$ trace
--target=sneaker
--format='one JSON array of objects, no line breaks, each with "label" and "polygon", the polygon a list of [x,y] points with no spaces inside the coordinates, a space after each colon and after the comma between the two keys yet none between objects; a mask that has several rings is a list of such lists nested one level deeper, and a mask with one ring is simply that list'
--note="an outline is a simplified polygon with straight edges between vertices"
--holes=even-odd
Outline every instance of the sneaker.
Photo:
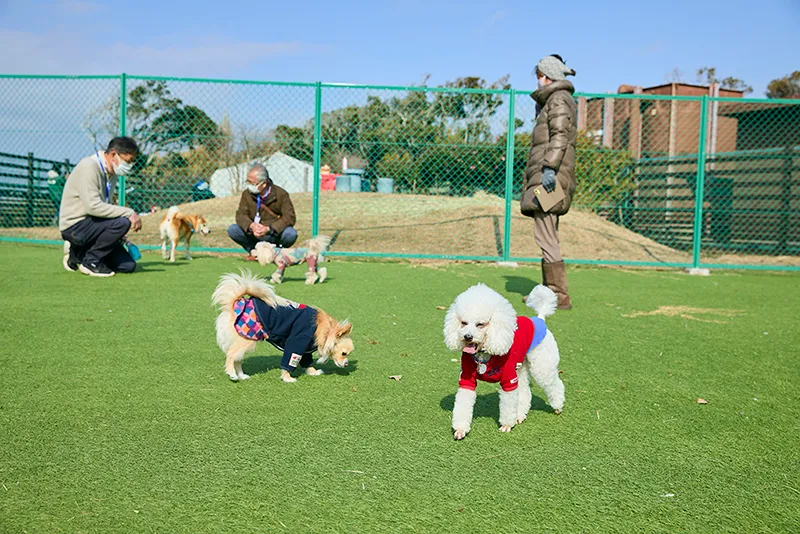
[{"label": "sneaker", "polygon": [[63,257],[62,263],[66,271],[74,272],[79,270],[79,266],[76,262],[70,261],[70,256],[67,252]]},{"label": "sneaker", "polygon": [[78,268],[82,273],[92,276],[99,277],[110,277],[115,275],[115,272],[109,269],[105,264],[101,263],[89,263],[87,264],[81,263]]}]

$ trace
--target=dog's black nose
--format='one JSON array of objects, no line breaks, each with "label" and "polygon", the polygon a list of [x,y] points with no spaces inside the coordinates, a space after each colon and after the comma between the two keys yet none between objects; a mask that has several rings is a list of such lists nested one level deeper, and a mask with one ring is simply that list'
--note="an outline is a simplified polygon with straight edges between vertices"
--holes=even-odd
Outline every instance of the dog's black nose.
[{"label": "dog's black nose", "polygon": [[463,336],[465,341],[469,342],[472,341],[473,337],[471,334],[466,334]]}]

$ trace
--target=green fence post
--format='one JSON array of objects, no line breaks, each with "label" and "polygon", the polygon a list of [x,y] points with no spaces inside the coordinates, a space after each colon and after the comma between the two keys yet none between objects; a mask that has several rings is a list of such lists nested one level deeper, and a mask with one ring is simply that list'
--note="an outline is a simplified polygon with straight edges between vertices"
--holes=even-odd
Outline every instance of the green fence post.
[{"label": "green fence post", "polygon": [[321,82],[316,82],[315,91],[314,134],[313,157],[313,168],[314,176],[313,183],[314,185],[312,201],[312,237],[318,236],[319,230],[319,201],[321,181],[320,173],[321,165],[321,97],[322,87]]},{"label": "green fence post", "polygon": [[[126,100],[127,88],[127,75],[122,72],[120,80],[120,110],[119,123],[120,121],[119,136],[126,136],[126,112],[127,104]],[[125,176],[118,176],[118,204],[122,206],[126,205],[126,195],[125,191],[126,187],[125,182]]]},{"label": "green fence post", "polygon": [[512,88],[508,93],[509,100],[508,102],[509,108],[507,132],[506,147],[505,190],[505,205],[503,251],[503,261],[508,261],[510,257],[511,223],[511,207],[513,191],[515,139],[514,137],[515,127],[515,94]]},{"label": "green fence post", "polygon": [[706,156],[706,145],[708,121],[708,95],[703,95],[701,99],[700,122],[700,127],[698,145],[697,173],[695,201],[692,266],[695,268],[699,267],[702,235],[703,205]]},{"label": "green fence post", "polygon": [[28,168],[28,183],[26,203],[26,219],[27,227],[32,227],[34,220],[34,208],[33,204],[34,196],[34,181],[35,177],[34,164],[34,156],[32,152],[29,152],[27,156]]}]

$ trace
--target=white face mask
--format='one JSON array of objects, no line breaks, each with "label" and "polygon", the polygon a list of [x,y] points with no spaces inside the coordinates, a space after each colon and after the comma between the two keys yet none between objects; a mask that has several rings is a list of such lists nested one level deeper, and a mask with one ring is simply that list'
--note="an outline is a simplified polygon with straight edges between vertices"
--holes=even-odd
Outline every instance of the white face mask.
[{"label": "white face mask", "polygon": [[540,77],[542,78],[537,78],[537,89],[541,90],[542,89],[547,85],[545,81],[547,79],[544,77]]},{"label": "white face mask", "polygon": [[119,162],[115,167],[114,174],[118,176],[123,176],[129,174],[132,169],[134,165],[121,159],[120,156]]},{"label": "white face mask", "polygon": [[247,185],[246,183],[246,189],[253,194],[259,194],[260,192],[260,184],[255,185],[255,184],[248,183]]}]

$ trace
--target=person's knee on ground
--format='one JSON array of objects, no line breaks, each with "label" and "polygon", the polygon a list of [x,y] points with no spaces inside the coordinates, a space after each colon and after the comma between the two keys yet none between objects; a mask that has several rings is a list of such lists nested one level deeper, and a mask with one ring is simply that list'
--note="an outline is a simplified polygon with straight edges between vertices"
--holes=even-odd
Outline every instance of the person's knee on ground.
[{"label": "person's knee on ground", "polygon": [[297,231],[292,227],[287,227],[280,235],[279,239],[279,243],[282,248],[288,248],[292,246],[297,240],[298,236]]},{"label": "person's knee on ground", "polygon": [[240,226],[234,223],[228,227],[227,232],[230,238],[239,245],[249,254],[253,249],[257,240],[250,238]]},{"label": "person's knee on ground", "polygon": [[82,262],[83,264],[104,263],[106,258],[112,253],[107,251],[109,246],[119,242],[129,231],[132,224],[130,219],[126,217],[119,217],[112,220],[108,226],[104,228],[91,245],[86,248]]}]

